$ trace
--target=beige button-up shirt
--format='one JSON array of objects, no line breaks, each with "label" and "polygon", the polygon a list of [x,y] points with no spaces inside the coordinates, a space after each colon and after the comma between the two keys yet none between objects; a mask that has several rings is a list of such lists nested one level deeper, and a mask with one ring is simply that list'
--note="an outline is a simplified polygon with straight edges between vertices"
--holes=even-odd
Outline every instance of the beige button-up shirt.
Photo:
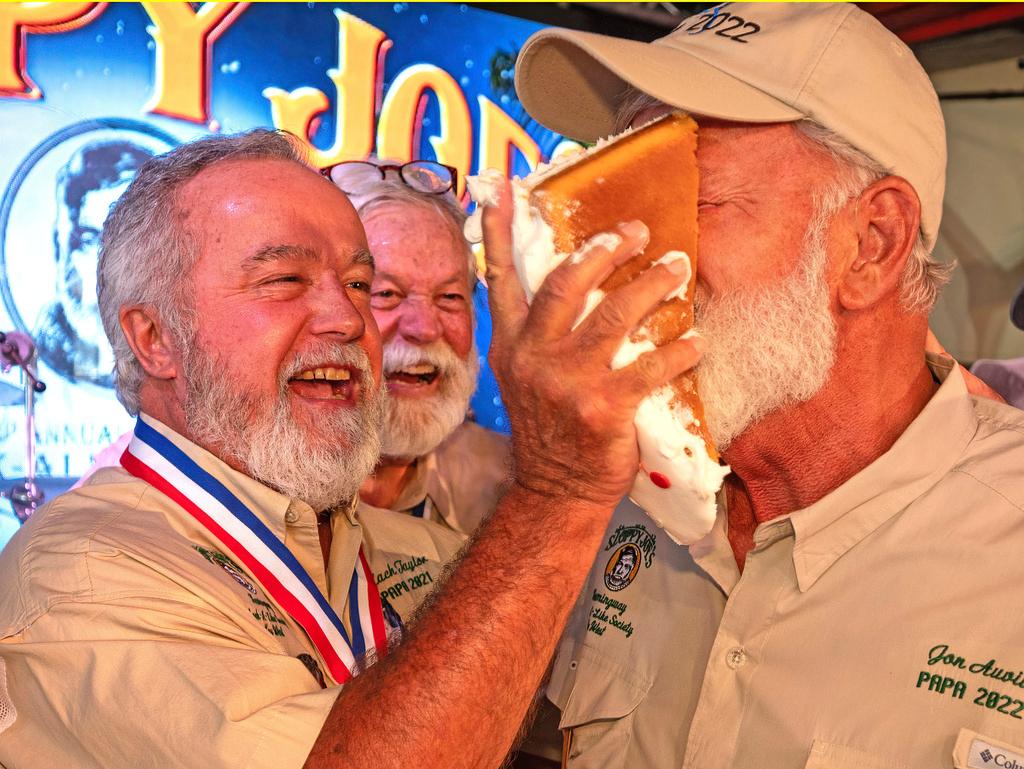
[{"label": "beige button-up shirt", "polygon": [[[361,500],[358,509],[360,517],[390,522],[404,531],[401,541],[407,542],[409,535],[431,540],[437,537],[436,529],[442,529],[453,554],[495,508],[508,474],[508,438],[468,421],[462,424],[435,450],[418,460],[413,473],[395,503],[394,512],[375,507]],[[407,546],[400,552],[388,554],[386,547],[377,548],[373,566],[375,579],[383,600],[390,602],[404,617],[418,605],[434,586],[436,568],[426,556],[408,556],[408,551],[417,549]],[[411,527],[406,520],[399,523],[395,517],[419,519],[423,524],[422,528]],[[427,547],[425,542],[418,549],[423,552]]]},{"label": "beige button-up shirt", "polygon": [[507,437],[484,428],[468,420],[453,431],[437,449],[418,459],[414,471],[392,509],[436,522],[468,537],[495,508],[509,474],[509,442]]},{"label": "beige button-up shirt", "polygon": [[938,769],[942,767],[1024,767],[1024,413],[994,402],[970,398],[958,370],[951,372],[927,406],[886,454],[814,505],[761,525],[741,576],[726,538],[724,515],[709,537],[688,549],[674,545],[636,506],[626,503],[618,509],[558,653],[547,694],[562,711],[560,727],[571,732],[566,759],[571,769],[633,767],[650,769]]},{"label": "beige button-up shirt", "polygon": [[[119,468],[101,470],[86,486],[58,498],[35,515],[0,554],[0,764],[10,769],[65,766],[80,769],[203,767],[301,767],[340,688],[321,685],[327,667],[302,629],[232,557],[228,550],[167,496]],[[350,581],[361,543],[375,573],[398,561],[415,564],[410,573],[436,581],[442,566],[461,546],[462,538],[438,525],[388,511],[350,512],[334,515],[332,550],[325,571],[313,509],[249,479],[155,420],[147,420],[250,507],[295,556],[338,612],[344,612]],[[390,600],[390,604],[406,620],[427,590]]]}]

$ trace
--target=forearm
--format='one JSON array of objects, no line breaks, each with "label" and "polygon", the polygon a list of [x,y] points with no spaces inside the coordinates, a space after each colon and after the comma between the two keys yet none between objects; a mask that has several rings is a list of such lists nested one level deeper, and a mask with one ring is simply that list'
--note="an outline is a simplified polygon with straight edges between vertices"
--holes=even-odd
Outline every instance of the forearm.
[{"label": "forearm", "polygon": [[505,496],[435,600],[398,651],[343,688],[306,763],[310,769],[361,769],[418,766],[428,769],[484,769],[501,765],[538,689],[568,615],[589,570],[615,504],[630,487],[640,464],[634,418],[642,399],[697,363],[700,340],[681,339],[645,353],[628,367],[612,370],[610,363],[625,337],[671,291],[678,290],[686,278],[672,266],[656,265],[634,281],[609,293],[594,312],[577,324],[587,297],[614,269],[646,246],[649,233],[639,221],[617,226],[616,237],[587,246],[585,258],[567,259],[547,277],[529,307],[516,275],[511,240],[512,195],[506,184],[495,202],[484,211],[484,222],[493,336],[489,355],[509,410],[517,484]]},{"label": "forearm", "polygon": [[569,501],[560,502],[513,485],[420,622],[415,625],[400,649],[343,688],[305,765],[317,769],[376,767],[497,767],[509,749],[543,677],[566,619],[591,565],[611,510]]}]

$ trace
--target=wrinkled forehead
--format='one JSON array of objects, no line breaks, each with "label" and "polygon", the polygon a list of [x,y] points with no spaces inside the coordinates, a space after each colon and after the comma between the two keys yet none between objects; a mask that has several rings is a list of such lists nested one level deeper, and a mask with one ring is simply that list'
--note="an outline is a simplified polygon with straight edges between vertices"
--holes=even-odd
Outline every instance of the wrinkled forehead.
[{"label": "wrinkled forehead", "polygon": [[380,273],[416,271],[428,266],[432,275],[447,280],[449,275],[465,280],[467,267],[475,274],[475,260],[461,229],[454,217],[445,213],[429,201],[386,200],[376,202],[359,210],[365,231]]},{"label": "wrinkled forehead", "polygon": [[355,217],[355,211],[347,196],[334,185],[311,168],[295,160],[275,157],[230,157],[212,163],[181,184],[177,195],[181,208],[198,206],[204,209],[226,207],[231,211],[247,208],[254,211],[269,210],[283,202],[290,203],[286,208],[304,212],[311,205],[331,205],[337,208],[340,218]]},{"label": "wrinkled forehead", "polygon": [[253,217],[252,227],[279,226],[290,221],[298,224],[323,218],[322,225],[335,227],[340,237],[365,237],[357,215],[348,197],[329,181],[310,168],[296,161],[277,158],[241,158],[224,160],[213,164],[182,185],[177,196],[179,208],[186,215],[208,214],[212,218],[227,217],[231,220],[247,216]]},{"label": "wrinkled forehead", "polygon": [[331,260],[350,260],[368,251],[365,232],[350,202],[337,187],[307,167],[289,160],[256,158],[221,161],[203,170],[179,189],[176,202],[177,215],[186,235],[195,238],[201,260],[219,263],[226,269],[233,269],[252,259],[254,255],[302,254],[304,258]]},{"label": "wrinkled forehead", "polygon": [[789,162],[806,162],[814,155],[811,145],[793,123],[767,123],[761,124],[732,122],[704,117],[699,123],[697,157],[702,164],[726,165],[730,163],[741,164],[745,161],[755,163],[782,159]]}]

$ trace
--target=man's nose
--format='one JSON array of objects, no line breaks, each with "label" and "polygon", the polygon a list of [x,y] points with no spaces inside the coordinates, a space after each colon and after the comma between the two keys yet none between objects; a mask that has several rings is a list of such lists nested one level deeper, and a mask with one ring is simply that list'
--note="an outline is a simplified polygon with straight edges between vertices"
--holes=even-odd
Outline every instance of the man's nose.
[{"label": "man's nose", "polygon": [[422,297],[409,297],[402,303],[397,331],[408,341],[420,344],[428,344],[442,338],[443,330],[438,314],[438,310],[429,299]]},{"label": "man's nose", "polygon": [[365,332],[365,319],[350,295],[349,290],[338,276],[330,276],[320,281],[311,289],[312,315],[310,326],[312,332],[316,334],[334,334],[347,341],[360,338]]}]

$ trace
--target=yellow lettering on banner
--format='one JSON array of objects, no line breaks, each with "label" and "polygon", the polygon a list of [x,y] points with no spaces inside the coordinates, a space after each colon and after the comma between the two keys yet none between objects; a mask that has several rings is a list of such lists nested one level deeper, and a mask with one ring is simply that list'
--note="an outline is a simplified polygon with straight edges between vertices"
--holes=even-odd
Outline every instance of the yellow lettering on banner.
[{"label": "yellow lettering on banner", "polygon": [[195,12],[189,2],[142,2],[143,7],[155,24],[147,29],[155,42],[155,71],[154,96],[144,108],[148,111],[204,124],[208,117],[211,60],[213,43],[238,17],[248,7],[248,2],[206,2]]},{"label": "yellow lettering on banner", "polygon": [[480,171],[490,168],[496,169],[508,177],[512,172],[512,149],[519,149],[531,170],[535,169],[541,158],[539,146],[516,121],[509,116],[495,103],[481,95],[478,99],[480,107],[480,154],[478,167]]},{"label": "yellow lettering on banner", "polygon": [[306,141],[312,150],[310,159],[313,164],[322,168],[346,160],[363,159],[372,152],[375,108],[382,77],[383,58],[391,44],[384,32],[348,13],[334,9],[339,25],[339,67],[326,71],[335,86],[337,101],[334,142],[330,148],[322,150],[312,145],[311,127],[316,116],[330,108],[329,98],[320,90],[310,87],[302,87],[289,92],[279,88],[267,87],[262,94],[270,101],[272,121],[275,127],[289,132]]},{"label": "yellow lettering on banner", "polygon": [[438,100],[440,116],[440,134],[428,138],[438,162],[455,167],[458,172],[457,197],[461,195],[472,160],[472,124],[468,105],[464,94],[451,75],[434,65],[418,64],[406,68],[394,80],[384,100],[378,127],[377,149],[379,157],[407,161],[419,152],[423,113],[427,103],[427,90],[432,91]]},{"label": "yellow lettering on banner", "polygon": [[26,36],[30,33],[54,34],[73,30],[89,24],[105,9],[107,3],[80,2],[65,3],[46,2],[42,3],[0,3],[0,97],[12,97],[30,99],[40,99],[43,94],[28,75],[26,57]]}]

